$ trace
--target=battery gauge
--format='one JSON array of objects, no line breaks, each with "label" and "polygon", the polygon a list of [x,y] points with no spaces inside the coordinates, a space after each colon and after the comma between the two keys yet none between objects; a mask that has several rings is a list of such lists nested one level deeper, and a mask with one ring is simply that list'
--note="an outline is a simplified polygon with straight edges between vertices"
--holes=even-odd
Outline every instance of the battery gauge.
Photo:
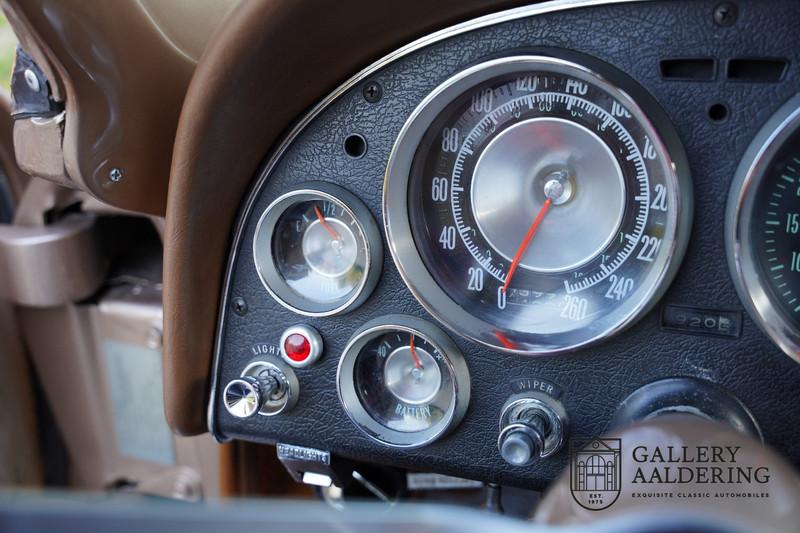
[{"label": "battery gauge", "polygon": [[346,348],[339,365],[337,383],[340,399],[348,415],[357,427],[374,440],[389,446],[411,448],[427,445],[441,437],[457,426],[466,410],[470,393],[470,381],[468,369],[460,351],[444,332],[424,320],[404,315],[390,315],[368,322],[354,334]]}]

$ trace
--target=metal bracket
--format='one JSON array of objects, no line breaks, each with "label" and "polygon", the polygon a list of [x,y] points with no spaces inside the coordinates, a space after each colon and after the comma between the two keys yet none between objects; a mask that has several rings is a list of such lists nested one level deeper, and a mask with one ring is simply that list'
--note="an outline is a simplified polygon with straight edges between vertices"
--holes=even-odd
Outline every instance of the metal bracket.
[{"label": "metal bracket", "polygon": [[295,481],[320,486],[329,486],[334,485],[340,488],[345,488],[352,482],[354,470],[353,465],[348,461],[332,457],[330,452],[318,449],[281,443],[277,443],[277,450],[278,458]]},{"label": "metal bracket", "polygon": [[11,116],[15,119],[38,117],[49,117],[59,114],[63,109],[63,104],[53,101],[49,84],[45,74],[34,61],[32,57],[25,52],[22,47],[18,46],[11,82],[12,104]]}]

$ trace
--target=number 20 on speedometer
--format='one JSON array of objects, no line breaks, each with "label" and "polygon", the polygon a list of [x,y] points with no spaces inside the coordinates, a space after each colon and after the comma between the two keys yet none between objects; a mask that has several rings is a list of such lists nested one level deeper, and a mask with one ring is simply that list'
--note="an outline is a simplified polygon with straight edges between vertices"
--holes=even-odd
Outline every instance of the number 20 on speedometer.
[{"label": "number 20 on speedometer", "polygon": [[554,353],[578,348],[608,337],[636,320],[657,300],[673,276],[685,248],[691,217],[691,188],[685,156],[668,119],[648,94],[626,77],[595,61],[575,62],[553,57],[527,56],[500,59],[477,65],[452,77],[423,100],[406,123],[394,147],[384,186],[384,214],[391,251],[403,278],[418,300],[444,324],[461,334],[499,350],[530,354]]}]

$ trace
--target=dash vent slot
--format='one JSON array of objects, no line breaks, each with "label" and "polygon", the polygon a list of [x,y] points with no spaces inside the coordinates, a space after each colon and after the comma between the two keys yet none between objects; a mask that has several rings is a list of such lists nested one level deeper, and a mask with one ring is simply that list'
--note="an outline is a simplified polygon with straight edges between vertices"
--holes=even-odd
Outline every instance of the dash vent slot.
[{"label": "dash vent slot", "polygon": [[737,58],[728,60],[727,67],[727,76],[728,80],[755,83],[775,83],[781,81],[788,68],[788,60],[777,58]]},{"label": "dash vent slot", "polygon": [[689,58],[687,59],[665,59],[660,61],[660,69],[662,78],[666,80],[685,81],[714,81],[716,70],[716,61],[711,58]]}]

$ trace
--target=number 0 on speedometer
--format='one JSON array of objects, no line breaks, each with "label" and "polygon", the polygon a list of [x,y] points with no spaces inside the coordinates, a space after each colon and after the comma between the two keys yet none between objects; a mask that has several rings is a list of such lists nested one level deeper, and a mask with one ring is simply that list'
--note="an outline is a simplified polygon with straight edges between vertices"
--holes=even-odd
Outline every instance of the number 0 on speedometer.
[{"label": "number 0 on speedometer", "polygon": [[529,354],[553,353],[577,348],[607,337],[633,322],[656,301],[673,275],[684,251],[691,216],[690,185],[685,155],[665,115],[645,92],[620,75],[616,84],[604,76],[610,67],[590,68],[544,55],[497,59],[471,68],[442,84],[419,105],[405,125],[391,154],[384,189],[384,216],[393,257],[408,287],[431,313],[456,332],[500,350]]}]

